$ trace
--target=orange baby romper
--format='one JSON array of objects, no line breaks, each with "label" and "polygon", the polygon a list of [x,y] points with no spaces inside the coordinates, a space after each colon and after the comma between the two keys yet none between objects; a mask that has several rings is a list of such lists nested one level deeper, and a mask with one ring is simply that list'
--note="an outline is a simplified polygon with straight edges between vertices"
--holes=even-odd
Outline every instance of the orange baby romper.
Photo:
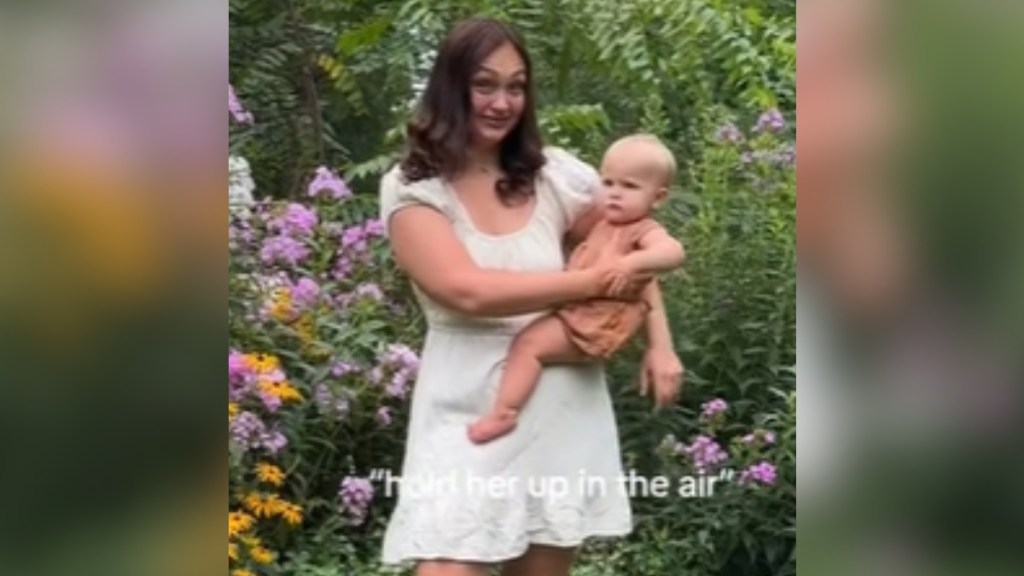
[{"label": "orange baby romper", "polygon": [[[589,356],[606,360],[637,332],[649,310],[649,305],[643,300],[631,301],[597,298],[564,305],[555,312],[565,325],[571,341]],[[651,218],[644,218],[627,224],[613,224],[604,219],[597,223],[582,244],[575,248],[570,256],[567,269],[585,269],[620,258],[636,250],[640,238],[653,229],[662,227]]]}]

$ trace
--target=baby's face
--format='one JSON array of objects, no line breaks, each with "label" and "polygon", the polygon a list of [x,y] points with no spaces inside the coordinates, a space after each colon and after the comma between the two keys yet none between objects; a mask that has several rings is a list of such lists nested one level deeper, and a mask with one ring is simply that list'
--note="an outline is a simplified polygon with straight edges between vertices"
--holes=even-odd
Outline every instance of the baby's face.
[{"label": "baby's face", "polygon": [[606,153],[601,166],[602,190],[600,199],[605,209],[606,218],[611,222],[624,223],[635,221],[649,215],[657,203],[665,197],[666,189],[663,173],[651,159],[651,148],[643,143],[629,143],[613,147]]}]

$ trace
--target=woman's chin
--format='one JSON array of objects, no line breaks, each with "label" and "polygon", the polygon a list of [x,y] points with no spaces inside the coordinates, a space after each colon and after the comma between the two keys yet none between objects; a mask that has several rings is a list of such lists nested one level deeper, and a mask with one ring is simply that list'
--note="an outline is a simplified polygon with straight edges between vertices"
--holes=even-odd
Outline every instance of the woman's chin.
[{"label": "woman's chin", "polygon": [[483,148],[491,148],[500,145],[508,133],[508,130],[500,129],[483,128],[476,131],[474,140],[477,145]]}]

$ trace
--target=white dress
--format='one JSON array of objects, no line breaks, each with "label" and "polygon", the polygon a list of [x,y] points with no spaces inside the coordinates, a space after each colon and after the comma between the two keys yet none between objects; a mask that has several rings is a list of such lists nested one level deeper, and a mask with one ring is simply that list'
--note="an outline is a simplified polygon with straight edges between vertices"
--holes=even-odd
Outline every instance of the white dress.
[{"label": "white dress", "polygon": [[[381,555],[384,564],[405,564],[424,559],[448,559],[496,563],[522,555],[530,543],[576,547],[587,537],[625,535],[632,530],[630,503],[619,482],[622,474],[618,432],[601,365],[547,367],[514,432],[482,446],[468,441],[466,427],[486,411],[494,400],[508,347],[514,334],[541,313],[502,318],[467,317],[437,304],[417,289],[416,295],[429,324],[414,392],[397,506],[389,522]],[[528,224],[516,232],[496,236],[477,231],[463,206],[438,178],[403,185],[397,167],[384,176],[381,185],[381,216],[386,228],[389,216],[401,207],[427,204],[450,219],[455,232],[479,267],[525,271],[550,271],[563,269],[562,238],[570,222],[589,205],[599,180],[595,170],[562,149],[546,149],[547,163],[536,181],[537,203]]]}]

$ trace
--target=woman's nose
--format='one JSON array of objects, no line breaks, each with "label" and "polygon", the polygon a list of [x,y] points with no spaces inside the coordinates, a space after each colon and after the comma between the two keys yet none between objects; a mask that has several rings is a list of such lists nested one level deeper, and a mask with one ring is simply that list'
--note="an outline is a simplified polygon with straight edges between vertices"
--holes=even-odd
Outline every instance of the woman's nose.
[{"label": "woman's nose", "polygon": [[494,99],[491,103],[492,108],[497,110],[504,111],[508,109],[508,98],[503,90],[499,90]]}]

